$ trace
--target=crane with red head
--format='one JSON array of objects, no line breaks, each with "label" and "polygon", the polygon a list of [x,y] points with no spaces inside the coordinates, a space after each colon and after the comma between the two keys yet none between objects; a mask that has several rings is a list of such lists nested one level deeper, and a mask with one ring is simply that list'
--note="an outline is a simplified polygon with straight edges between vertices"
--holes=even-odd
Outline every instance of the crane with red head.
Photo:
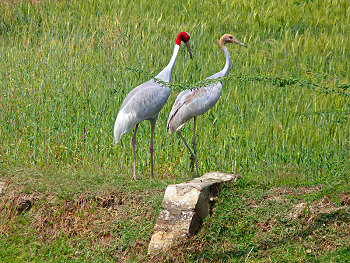
[{"label": "crane with red head", "polygon": [[180,48],[181,42],[184,42],[187,48],[191,58],[192,58],[191,50],[189,45],[190,35],[186,32],[181,32],[177,36],[172,56],[167,66],[156,76],[152,79],[132,89],[125,98],[121,106],[116,119],[114,129],[114,138],[116,145],[124,134],[128,134],[135,126],[135,130],[132,138],[133,156],[133,174],[132,176],[133,180],[137,180],[136,173],[136,156],[135,152],[136,142],[136,135],[139,123],[145,120],[149,120],[151,124],[151,139],[150,144],[151,166],[151,177],[153,178],[154,169],[153,168],[153,138],[155,125],[159,113],[166,103],[171,92],[170,88],[166,85],[158,82],[157,79],[167,83],[171,82],[171,76],[177,57]]}]

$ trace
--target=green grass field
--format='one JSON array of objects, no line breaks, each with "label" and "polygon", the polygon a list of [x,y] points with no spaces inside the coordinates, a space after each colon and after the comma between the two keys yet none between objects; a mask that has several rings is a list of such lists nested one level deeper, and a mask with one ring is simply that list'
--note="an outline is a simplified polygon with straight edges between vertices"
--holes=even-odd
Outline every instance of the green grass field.
[{"label": "green grass field", "polygon": [[[0,197],[0,262],[47,261],[147,261],[146,250],[167,184],[180,182],[195,177],[189,170],[189,155],[179,138],[166,134],[166,121],[172,105],[179,91],[221,70],[226,62],[217,41],[226,32],[248,45],[247,49],[232,45],[228,47],[232,60],[231,77],[225,81],[221,99],[210,111],[198,118],[197,143],[200,175],[215,170],[240,174],[242,178],[236,185],[225,187],[211,217],[204,222],[202,231],[185,245],[176,247],[170,255],[151,259],[157,261],[181,261],[263,262],[324,261],[345,262],[350,246],[349,219],[350,131],[350,7],[348,1],[313,0],[269,1],[174,1],[170,3],[162,1],[77,0],[73,1],[16,1],[0,0],[0,183],[5,189]],[[131,134],[125,135],[116,147],[113,141],[113,125],[121,104],[128,91],[157,74],[170,60],[177,34],[182,31],[190,32],[193,55],[192,61],[182,45],[172,76],[172,82],[178,84],[159,115],[155,131],[155,179],[150,182],[150,123],[145,121],[138,127],[137,168],[139,181],[131,183],[132,167]],[[17,204],[29,198],[33,205],[28,212],[19,212]],[[306,204],[301,215],[291,219],[287,216],[302,203]],[[191,139],[193,123],[189,123],[182,131],[186,138]],[[268,199],[281,189],[287,189],[280,200]],[[256,207],[246,203],[256,202]]]}]

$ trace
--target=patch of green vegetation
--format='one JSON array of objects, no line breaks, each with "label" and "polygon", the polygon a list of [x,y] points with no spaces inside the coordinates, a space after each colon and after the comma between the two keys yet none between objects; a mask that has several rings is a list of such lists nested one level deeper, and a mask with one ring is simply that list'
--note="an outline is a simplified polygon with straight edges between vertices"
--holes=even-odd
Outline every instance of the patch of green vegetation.
[{"label": "patch of green vegetation", "polygon": [[[264,169],[259,180],[266,180],[266,170],[273,170],[277,167],[294,167],[304,173],[301,182],[320,182],[326,177],[345,178],[349,173],[349,99],[334,92],[323,93],[299,85],[297,80],[303,80],[333,88],[348,85],[349,57],[345,55],[349,47],[349,16],[347,3],[335,4],[331,1],[305,1],[282,3],[275,1],[204,2],[199,6],[177,1],[167,5],[157,1],[146,4],[139,2],[90,0],[86,1],[42,1],[34,4],[24,1],[16,5],[4,4],[0,5],[1,21],[0,58],[2,62],[1,77],[0,155],[2,165],[19,168],[72,169],[103,169],[118,176],[129,175],[132,167],[130,140],[132,135],[126,135],[116,147],[113,142],[113,124],[122,100],[131,89],[150,78],[148,74],[131,71],[127,67],[146,71],[153,76],[168,63],[177,33],[182,30],[190,32],[194,58],[191,62],[182,48],[173,73],[173,83],[195,83],[223,68],[224,60],[217,42],[222,33],[231,33],[249,46],[248,50],[229,46],[233,61],[231,73],[245,78],[226,80],[220,102],[209,112],[198,118],[198,142],[200,171],[218,170],[242,173],[255,178],[259,166]],[[177,136],[167,137],[164,124],[178,91],[174,90],[165,108],[161,111],[155,133],[155,171],[161,179],[185,176],[188,165],[188,154]],[[138,133],[137,158],[138,172],[146,179],[149,175],[149,155],[150,125],[146,122],[141,125]],[[272,82],[257,81],[265,75],[276,76]],[[192,127],[190,123],[184,130],[185,135],[190,136]]]},{"label": "patch of green vegetation", "polygon": [[[195,176],[188,171],[189,156],[179,137],[166,135],[165,124],[172,105],[179,91],[221,70],[225,61],[217,42],[223,33],[230,33],[249,46],[245,49],[228,46],[232,59],[231,78],[225,80],[222,96],[213,109],[198,118],[197,140],[200,173],[216,170],[244,175],[235,188],[225,188],[211,216],[205,221],[203,230],[185,245],[173,250],[170,256],[151,260],[186,262],[221,261],[259,262],[264,261],[346,261],[349,250],[349,234],[344,226],[349,220],[348,202],[350,174],[350,106],[348,93],[350,60],[349,52],[350,8],[347,2],[314,0],[282,1],[205,1],[199,4],[192,1],[132,1],[93,0],[57,1],[0,1],[0,183],[6,183],[6,192],[0,196],[0,261],[8,262],[39,261],[147,261],[146,249],[159,208],[163,191],[168,184],[181,182]],[[176,35],[184,29],[190,33],[194,58],[190,61],[185,49],[181,48],[171,81],[178,84],[159,116],[155,131],[155,180],[149,181],[150,168],[149,157],[150,126],[146,121],[138,127],[137,165],[140,181],[131,183],[132,160],[131,134],[124,136],[116,147],[113,141],[113,124],[122,101],[130,90],[158,73],[169,62]],[[33,198],[33,208],[19,215],[10,205],[20,197]],[[119,196],[125,213],[109,205]],[[54,233],[53,237],[37,225],[38,219]],[[192,133],[192,122],[184,128],[183,134],[189,138]],[[70,216],[79,221],[67,227]],[[75,225],[83,227],[76,232]]]},{"label": "patch of green vegetation", "polygon": [[224,188],[213,211],[213,215],[204,222],[203,228],[198,235],[170,252],[167,257],[160,256],[156,259],[160,261],[172,262],[179,258],[179,262],[212,262],[214,258],[216,262],[263,262],[271,260],[275,262],[283,262],[304,261],[321,262],[325,259],[331,259],[330,263],[350,259],[347,252],[350,244],[349,234],[350,210],[348,205],[335,206],[333,202],[326,198],[311,202],[305,201],[306,193],[311,192],[319,192],[319,188],[315,187],[301,188],[284,187],[267,189],[253,186],[242,187],[242,183],[236,186],[229,186]]}]

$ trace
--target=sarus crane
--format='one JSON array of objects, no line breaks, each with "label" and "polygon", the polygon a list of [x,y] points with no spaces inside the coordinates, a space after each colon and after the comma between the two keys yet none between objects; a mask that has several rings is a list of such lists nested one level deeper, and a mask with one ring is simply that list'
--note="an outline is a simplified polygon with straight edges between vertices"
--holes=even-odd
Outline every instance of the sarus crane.
[{"label": "sarus crane", "polygon": [[135,155],[136,135],[139,123],[145,120],[149,120],[151,124],[151,139],[150,143],[151,165],[151,176],[153,179],[153,139],[154,129],[158,115],[160,111],[166,103],[171,91],[169,87],[156,80],[157,79],[169,83],[171,80],[172,73],[180,47],[182,41],[185,43],[191,58],[192,58],[191,50],[189,45],[190,35],[186,32],[181,32],[177,36],[172,56],[167,66],[156,76],[152,79],[138,86],[132,90],[130,92],[125,98],[122,104],[116,119],[114,129],[114,139],[116,144],[118,143],[122,135],[130,132],[135,126],[135,130],[132,138],[133,156],[133,172],[132,179],[136,181],[136,159]]},{"label": "sarus crane", "polygon": [[[170,134],[174,133],[176,131],[184,143],[191,155],[191,163],[192,171],[195,162],[196,168],[196,174],[198,177],[197,151],[195,138],[196,128],[196,120],[197,116],[205,113],[217,103],[222,91],[222,81],[210,84],[202,88],[188,89],[181,92],[177,97],[168,118],[167,125],[167,129]],[[225,44],[232,43],[245,47],[248,47],[229,34],[224,34],[219,41],[220,46],[226,57],[226,62],[224,68],[219,72],[207,78],[207,80],[221,78],[227,76],[231,67],[231,58]],[[192,140],[193,152],[192,151],[181,133],[182,127],[192,118],[194,119],[193,136]]]}]

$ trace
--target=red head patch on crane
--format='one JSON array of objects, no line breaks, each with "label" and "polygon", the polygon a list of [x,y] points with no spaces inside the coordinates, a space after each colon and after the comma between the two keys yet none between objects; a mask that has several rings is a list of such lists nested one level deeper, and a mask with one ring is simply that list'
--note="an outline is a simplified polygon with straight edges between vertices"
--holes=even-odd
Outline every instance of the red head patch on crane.
[{"label": "red head patch on crane", "polygon": [[181,41],[184,41],[182,42],[186,43],[190,40],[190,36],[187,32],[183,31],[184,32],[179,33],[176,40],[176,44],[180,46],[181,45]]}]

